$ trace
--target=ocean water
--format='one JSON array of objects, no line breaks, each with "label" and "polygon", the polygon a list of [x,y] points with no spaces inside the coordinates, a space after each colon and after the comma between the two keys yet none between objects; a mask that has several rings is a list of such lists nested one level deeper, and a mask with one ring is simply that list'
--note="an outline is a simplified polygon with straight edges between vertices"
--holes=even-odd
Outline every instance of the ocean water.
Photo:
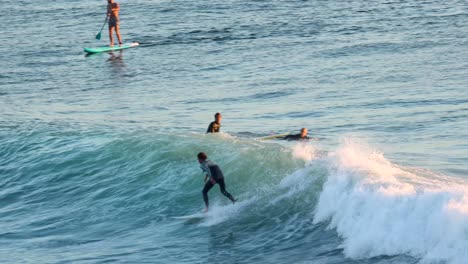
[{"label": "ocean water", "polygon": [[[138,41],[142,47],[122,51],[85,56],[83,47],[107,45],[108,37],[105,29],[99,42],[95,38],[104,20],[106,1],[24,1],[2,0],[0,62],[0,263],[465,263],[468,258],[468,58],[468,5],[466,1],[367,1],[305,0],[205,1],[121,0],[121,32],[125,42]],[[204,177],[195,156],[202,150],[224,170],[228,191],[240,200],[234,206],[214,187],[209,193],[211,208],[204,219],[181,220],[174,217],[198,213],[204,208],[201,193]],[[307,127],[313,140],[306,142],[264,141],[259,138]],[[217,111],[223,113],[222,134],[203,134]]]}]

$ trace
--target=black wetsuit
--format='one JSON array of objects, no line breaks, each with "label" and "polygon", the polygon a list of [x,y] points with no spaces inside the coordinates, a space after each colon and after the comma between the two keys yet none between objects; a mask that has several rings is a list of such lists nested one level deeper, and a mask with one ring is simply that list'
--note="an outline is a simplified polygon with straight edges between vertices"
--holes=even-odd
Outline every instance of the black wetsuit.
[{"label": "black wetsuit", "polygon": [[297,134],[293,135],[288,135],[283,138],[285,140],[291,141],[294,140],[302,141],[303,140],[309,140],[310,138],[306,136],[305,137],[301,137],[301,134]]},{"label": "black wetsuit", "polygon": [[234,203],[236,201],[232,195],[227,192],[225,188],[224,177],[222,172],[218,165],[211,161],[211,160],[207,160],[200,164],[201,169],[205,172],[209,179],[208,180],[205,184],[205,185],[202,192],[203,194],[203,198],[206,206],[208,209],[209,203],[207,192],[216,184],[219,184],[221,193],[228,198]]},{"label": "black wetsuit", "polygon": [[221,124],[216,122],[217,121],[212,121],[214,122],[211,122],[208,128],[206,133],[215,133],[220,131]]}]

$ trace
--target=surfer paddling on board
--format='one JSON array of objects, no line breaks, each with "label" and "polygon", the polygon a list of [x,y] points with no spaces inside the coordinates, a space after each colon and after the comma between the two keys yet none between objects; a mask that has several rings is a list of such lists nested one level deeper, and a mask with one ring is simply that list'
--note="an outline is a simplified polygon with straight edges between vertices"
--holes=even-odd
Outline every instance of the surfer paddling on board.
[{"label": "surfer paddling on board", "polygon": [[226,191],[223,173],[217,164],[212,161],[207,159],[207,155],[203,152],[199,152],[197,156],[201,169],[206,173],[205,180],[205,185],[202,192],[204,201],[206,207],[204,212],[207,212],[209,208],[208,192],[215,184],[219,184],[221,193],[229,199],[234,203],[238,200],[233,198],[233,196]]},{"label": "surfer paddling on board", "polygon": [[119,25],[120,21],[119,14],[120,9],[120,5],[113,0],[108,0],[107,12],[108,24],[109,28],[110,46],[113,47],[114,45],[114,40],[112,34],[114,30],[119,43],[119,46],[123,44],[120,33],[120,29]]},{"label": "surfer paddling on board", "polygon": [[215,119],[215,121],[211,122],[208,128],[206,133],[216,133],[220,131],[222,115],[219,112],[214,115]]},{"label": "surfer paddling on board", "polygon": [[303,141],[311,139],[307,136],[308,132],[307,128],[302,128],[299,134],[289,135],[285,136],[283,139],[290,141],[294,140]]}]

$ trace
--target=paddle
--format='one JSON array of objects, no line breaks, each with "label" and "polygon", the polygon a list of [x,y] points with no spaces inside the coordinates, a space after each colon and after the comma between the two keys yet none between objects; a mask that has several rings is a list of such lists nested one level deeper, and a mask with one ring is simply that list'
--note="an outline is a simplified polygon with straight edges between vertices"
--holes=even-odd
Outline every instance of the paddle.
[{"label": "paddle", "polygon": [[98,34],[97,34],[95,38],[98,40],[102,39],[101,38],[101,33],[103,29],[107,22],[108,18],[106,17],[105,21]]}]

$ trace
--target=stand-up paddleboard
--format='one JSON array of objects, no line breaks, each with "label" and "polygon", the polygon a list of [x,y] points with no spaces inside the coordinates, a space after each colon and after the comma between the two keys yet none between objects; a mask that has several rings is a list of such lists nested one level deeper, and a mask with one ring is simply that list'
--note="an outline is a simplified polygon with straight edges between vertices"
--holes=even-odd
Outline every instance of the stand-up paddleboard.
[{"label": "stand-up paddleboard", "polygon": [[84,48],[84,51],[88,53],[97,53],[114,51],[126,49],[135,47],[139,46],[139,44],[138,42],[135,42],[131,43],[127,43],[120,45],[115,45],[112,47],[108,46],[104,46],[92,48]]},{"label": "stand-up paddleboard", "polygon": [[260,140],[270,140],[282,138],[290,134],[290,132],[287,133],[279,134],[258,138]]}]

